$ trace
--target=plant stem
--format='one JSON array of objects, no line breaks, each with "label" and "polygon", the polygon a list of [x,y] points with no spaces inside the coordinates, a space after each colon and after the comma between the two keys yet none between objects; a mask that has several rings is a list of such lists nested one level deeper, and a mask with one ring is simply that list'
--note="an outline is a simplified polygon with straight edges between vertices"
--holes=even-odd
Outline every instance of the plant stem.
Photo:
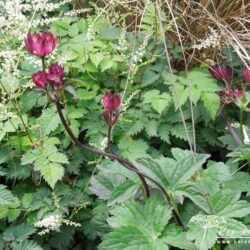
[{"label": "plant stem", "polygon": [[221,115],[223,118],[228,128],[228,129],[236,143],[237,143],[238,146],[241,146],[242,144],[242,143],[238,135],[235,131],[231,124],[228,120],[226,113],[224,109],[224,106],[221,111]]},{"label": "plant stem", "polygon": [[[142,183],[142,187],[144,196],[146,199],[150,197],[150,194],[148,185],[144,177],[143,176],[143,175],[137,173],[137,174],[139,177]],[[111,153],[115,154],[112,148],[112,143],[111,139],[112,127],[113,126],[109,125],[108,134],[108,147]],[[118,160],[119,163],[125,167],[127,167],[127,163],[126,165],[123,161]],[[136,169],[138,168],[133,167]]]},{"label": "plant stem", "polygon": [[171,208],[173,208],[173,216],[175,221],[177,225],[182,226],[184,229],[184,225],[178,213],[175,208],[172,204],[170,197],[166,190],[162,187],[162,185],[149,176],[144,173],[140,172],[133,164],[126,160],[115,154],[109,153],[92,148],[80,142],[74,135],[72,131],[68,125],[65,119],[61,109],[61,105],[59,101],[55,99],[55,102],[58,112],[60,118],[65,129],[72,140],[75,144],[79,146],[85,150],[101,156],[107,157],[111,159],[123,162],[123,166],[132,171],[140,175],[154,183],[160,190],[164,195],[167,201]]}]

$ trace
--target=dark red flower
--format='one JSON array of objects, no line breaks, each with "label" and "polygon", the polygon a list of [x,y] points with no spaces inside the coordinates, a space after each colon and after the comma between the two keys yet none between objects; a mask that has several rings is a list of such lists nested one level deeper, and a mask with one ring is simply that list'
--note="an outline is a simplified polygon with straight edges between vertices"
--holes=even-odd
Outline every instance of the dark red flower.
[{"label": "dark red flower", "polygon": [[111,112],[116,111],[114,110],[118,109],[121,104],[121,99],[119,95],[114,95],[110,92],[108,90],[102,100],[102,104],[105,110]]},{"label": "dark red flower", "polygon": [[216,66],[209,70],[211,74],[215,79],[219,81],[224,80],[228,81],[232,79],[233,77],[233,70],[229,67],[220,66]]},{"label": "dark red flower", "polygon": [[59,87],[63,85],[64,69],[65,68],[61,66],[56,63],[57,64],[52,64],[49,69],[49,73],[47,74],[47,78],[49,82],[49,84],[55,87]]},{"label": "dark red flower", "polygon": [[242,90],[235,90],[234,93],[234,97],[238,99],[242,99],[244,96],[244,91]]},{"label": "dark red flower", "polygon": [[58,39],[53,34],[49,32],[42,33],[44,34],[35,33],[32,35],[29,33],[25,39],[25,43],[28,50],[28,51],[34,55],[42,57],[44,57],[52,53],[54,50],[56,48]]},{"label": "dark red flower", "polygon": [[47,73],[44,71],[40,71],[37,73],[33,74],[32,79],[37,88],[46,88],[47,84],[48,84],[47,79]]},{"label": "dark red flower", "polygon": [[250,82],[250,71],[248,67],[246,65],[244,68],[243,76],[244,74],[244,79],[246,82]]}]

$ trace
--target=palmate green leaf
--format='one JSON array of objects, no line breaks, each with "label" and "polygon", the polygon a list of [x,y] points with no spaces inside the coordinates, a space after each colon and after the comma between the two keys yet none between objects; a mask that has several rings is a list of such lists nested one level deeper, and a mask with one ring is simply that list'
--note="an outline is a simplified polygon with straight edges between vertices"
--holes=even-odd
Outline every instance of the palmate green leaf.
[{"label": "palmate green leaf", "polygon": [[189,155],[185,157],[178,160],[172,172],[170,177],[169,188],[173,190],[175,189],[176,185],[177,185],[184,182],[190,178],[198,169],[200,169],[209,157],[211,155],[205,154],[198,154],[194,156],[190,153],[189,154]]},{"label": "palmate green leaf", "polygon": [[118,186],[115,187],[114,190],[111,195],[111,199],[108,202],[108,206],[113,206],[114,204],[123,202],[134,196],[138,191],[141,185],[138,181],[138,183],[134,183],[133,181],[127,181],[125,182],[124,182]]},{"label": "palmate green leaf", "polygon": [[230,171],[229,167],[222,162],[219,162],[209,161],[206,169],[202,171],[201,178],[202,185],[204,185],[204,189],[211,195],[214,194],[219,191],[220,185],[223,181],[227,181],[233,179],[233,177]]},{"label": "palmate green leaf", "polygon": [[163,233],[163,241],[169,245],[176,247],[179,249],[194,250],[196,250],[197,249],[194,244],[187,240],[187,233],[182,231],[182,228],[179,227],[174,224],[170,224],[166,226]]},{"label": "palmate green leaf", "polygon": [[6,186],[0,184],[0,205],[9,205],[13,203],[15,198],[11,192],[11,191],[8,190]]},{"label": "palmate green leaf", "polygon": [[[114,172],[113,174],[112,170],[110,173],[105,172],[105,168],[103,171],[101,168],[101,171],[91,179],[91,183],[90,190],[101,199],[107,200],[111,199],[112,192],[115,190],[115,187],[120,185],[125,182],[126,179],[125,179],[123,175],[120,175]],[[108,167],[109,167],[107,163],[105,166]]]},{"label": "palmate green leaf", "polygon": [[30,240],[26,240],[22,242],[16,246],[15,245],[15,250],[42,250],[44,249],[40,247],[36,242]]},{"label": "palmate green leaf", "polygon": [[212,213],[207,199],[206,198],[206,194],[203,193],[201,189],[197,183],[189,181],[187,182],[181,183],[176,186],[175,189],[175,194],[178,195],[182,195],[189,198],[189,199],[193,201],[193,203],[203,210],[205,212],[208,214]]},{"label": "palmate green leaf", "polygon": [[151,250],[156,249],[168,249],[167,245],[162,241],[161,236],[162,232],[168,221],[171,217],[171,211],[164,201],[161,197],[155,195],[146,201],[145,205],[139,203],[134,201],[127,203],[115,208],[110,212],[112,216],[108,220],[109,224],[114,230],[114,231],[106,235],[103,242],[99,245],[99,249],[147,249]]},{"label": "palmate green leaf", "polygon": [[207,250],[211,248],[215,243],[218,238],[222,239],[223,238],[227,239],[228,238],[237,238],[245,235],[248,228],[244,224],[240,222],[233,219],[222,217],[224,216],[210,215],[203,215],[199,214],[192,217],[188,224],[189,230],[187,233],[187,238],[190,240],[195,240],[195,244],[197,248],[203,250]]},{"label": "palmate green leaf", "polygon": [[217,230],[214,228],[201,228],[197,225],[195,224],[189,223],[189,227],[192,228],[188,232],[187,236],[189,240],[195,240],[195,244],[199,250],[207,250],[211,248],[216,242],[217,238]]},{"label": "palmate green leaf", "polygon": [[[165,168],[166,166],[159,164],[155,160],[148,158],[145,158],[137,160],[136,165],[140,171],[146,174],[152,178],[156,181],[158,181],[161,185],[167,189],[169,184],[168,177],[167,179],[168,175],[166,172],[167,169]],[[172,159],[166,160],[167,162],[164,163],[168,163],[170,164],[165,164],[169,167],[172,167],[173,165]]]},{"label": "palmate green leaf", "polygon": [[241,193],[236,191],[230,190],[221,190],[221,191],[217,193],[211,197],[211,204],[216,214],[219,215],[229,218],[232,217],[236,218],[240,218],[250,214],[250,203],[247,203],[249,202],[243,200],[239,201]]}]

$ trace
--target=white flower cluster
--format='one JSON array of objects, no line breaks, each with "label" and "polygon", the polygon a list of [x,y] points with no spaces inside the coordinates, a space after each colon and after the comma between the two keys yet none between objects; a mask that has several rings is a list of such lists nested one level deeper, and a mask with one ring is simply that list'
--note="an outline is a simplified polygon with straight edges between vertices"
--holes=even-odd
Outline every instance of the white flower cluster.
[{"label": "white flower cluster", "polygon": [[86,41],[90,41],[94,39],[95,37],[96,31],[93,24],[90,24],[87,31],[86,36]]},{"label": "white flower cluster", "polygon": [[17,52],[15,51],[7,50],[5,51],[0,51],[0,62],[2,62],[2,67],[0,69],[0,74],[2,74],[4,72],[12,72],[13,76],[17,76],[19,75],[19,71],[16,67],[16,62],[18,59]]},{"label": "white flower cluster", "polygon": [[126,113],[126,111],[129,107],[132,100],[140,91],[139,89],[135,91],[124,101],[124,103],[122,109],[123,112],[122,115],[125,111]]},{"label": "white flower cluster", "polygon": [[13,117],[14,117],[14,114],[8,110],[7,106],[5,104],[5,100],[2,100],[2,103],[0,103],[0,121],[4,121]]},{"label": "white flower cluster", "polygon": [[123,51],[126,51],[128,48],[128,43],[126,39],[126,30],[127,29],[123,28],[121,34],[119,38],[118,45],[116,47],[117,50],[125,52]]},{"label": "white flower cluster", "polygon": [[131,60],[131,67],[132,69],[136,67],[137,63],[140,62],[141,64],[142,60],[142,59],[146,51],[146,48],[148,44],[148,41],[150,37],[150,35],[146,35],[146,36],[143,42],[138,49],[139,50],[136,50]]},{"label": "white flower cluster", "polygon": [[192,48],[200,50],[203,49],[211,48],[215,48],[220,46],[221,36],[218,32],[211,27],[209,25],[208,30],[209,28],[209,33],[207,38],[205,39],[199,39],[199,44],[194,44],[192,47]]},{"label": "white flower cluster", "polygon": [[37,234],[42,235],[43,235],[50,232],[51,231],[58,231],[62,224],[66,224],[66,225],[78,227],[82,225],[81,224],[73,222],[69,220],[63,219],[61,215],[57,214],[52,214],[35,223],[34,226],[38,228],[44,228],[42,231]]},{"label": "white flower cluster", "polygon": [[91,12],[93,10],[91,8],[87,8],[85,9],[81,9],[69,11],[65,13],[65,16],[76,16],[87,12]]}]

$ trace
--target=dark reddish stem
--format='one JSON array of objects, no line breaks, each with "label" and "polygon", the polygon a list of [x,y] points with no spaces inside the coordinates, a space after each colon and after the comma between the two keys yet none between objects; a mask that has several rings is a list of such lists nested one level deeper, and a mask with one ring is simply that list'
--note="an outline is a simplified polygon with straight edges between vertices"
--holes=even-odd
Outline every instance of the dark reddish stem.
[{"label": "dark reddish stem", "polygon": [[[142,174],[137,173],[143,185],[143,190],[145,194],[145,195],[148,199],[150,196],[149,188],[145,179]],[[111,137],[112,129],[112,125],[113,124],[109,123],[108,134],[108,143],[107,145],[109,149],[112,154],[116,154],[115,153],[112,148],[112,141]],[[118,160],[117,160],[120,164],[127,168],[128,165],[122,161]],[[136,167],[131,165],[134,169],[139,170]],[[110,117],[110,123],[111,121],[111,115]]]},{"label": "dark reddish stem", "polygon": [[61,120],[63,125],[71,139],[75,144],[79,146],[85,150],[101,156],[110,158],[111,159],[119,161],[117,162],[122,162],[124,167],[128,169],[149,180],[157,186],[161,191],[163,193],[171,208],[173,208],[173,212],[174,218],[177,224],[183,227],[185,227],[184,226],[178,213],[175,209],[175,208],[172,204],[170,196],[162,186],[162,185],[149,176],[139,171],[133,164],[117,155],[112,153],[109,153],[92,148],[80,142],[74,135],[67,123],[62,112],[61,106],[60,102],[57,100],[55,101],[59,116]]}]

